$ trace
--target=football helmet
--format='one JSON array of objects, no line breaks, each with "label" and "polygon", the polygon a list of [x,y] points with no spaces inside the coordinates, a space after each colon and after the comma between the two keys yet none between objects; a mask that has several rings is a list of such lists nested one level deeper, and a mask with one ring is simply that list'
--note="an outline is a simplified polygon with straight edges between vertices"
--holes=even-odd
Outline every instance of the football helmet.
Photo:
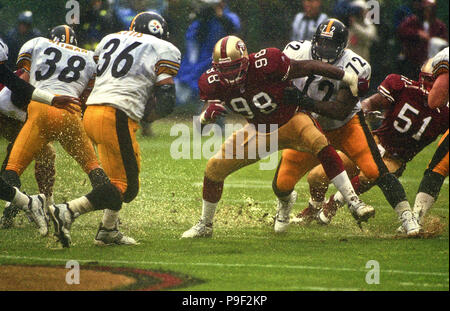
[{"label": "football helmet", "polygon": [[313,59],[318,60],[332,64],[336,62],[341,56],[347,46],[348,40],[348,30],[342,22],[336,19],[327,19],[318,26],[312,40],[312,45],[311,50]]},{"label": "football helmet", "polygon": [[419,74],[419,80],[420,88],[426,92],[424,93],[428,93],[432,88],[435,80],[433,75],[432,72],[432,59],[428,59],[424,64],[421,69],[421,71]]},{"label": "football helmet", "polygon": [[52,41],[66,43],[77,46],[77,41],[76,36],[74,31],[70,26],[64,25],[60,25],[51,29],[49,37]]},{"label": "football helmet", "polygon": [[213,60],[212,64],[217,73],[222,84],[227,85],[237,85],[243,83],[246,77],[249,65],[249,55],[245,43],[239,38],[235,36],[226,36],[217,42],[214,48],[212,56]]},{"label": "football helmet", "polygon": [[136,15],[131,22],[129,30],[151,35],[164,40],[168,40],[169,36],[168,25],[163,17],[157,13],[152,11],[142,12]]}]

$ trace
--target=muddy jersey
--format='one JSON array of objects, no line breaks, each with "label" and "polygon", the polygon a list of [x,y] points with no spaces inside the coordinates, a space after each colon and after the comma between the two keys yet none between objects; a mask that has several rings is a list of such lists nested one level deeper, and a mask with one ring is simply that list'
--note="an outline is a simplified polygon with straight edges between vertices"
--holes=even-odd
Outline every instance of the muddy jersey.
[{"label": "muddy jersey", "polygon": [[96,49],[95,55],[99,57],[95,84],[86,104],[91,105],[107,105],[124,111],[132,120],[139,121],[143,117],[145,106],[151,96],[154,84],[167,78],[176,76],[180,67],[181,55],[180,51],[171,43],[153,36],[132,31],[121,31],[121,32],[108,35],[101,40]]},{"label": "muddy jersey", "polygon": [[[332,101],[336,100],[338,92],[345,84],[340,80],[336,80],[321,76],[315,75],[307,77],[299,78],[293,80],[294,85],[306,95],[314,100],[323,101]],[[333,65],[341,69],[348,71],[352,71],[356,73],[358,77],[370,80],[371,74],[371,65],[363,58],[349,49],[345,49],[343,54]],[[284,52],[290,59],[301,60],[313,60],[311,52],[311,41],[293,41],[286,45]],[[324,130],[333,130],[343,126],[361,109],[361,105],[359,101],[348,116],[342,121],[336,120],[320,115],[316,113],[312,113]]]},{"label": "muddy jersey", "polygon": [[89,81],[94,77],[96,65],[94,59],[94,55],[92,51],[88,51],[66,43],[56,42],[43,37],[37,37],[25,43],[20,50],[17,62],[18,66],[24,68],[30,72],[30,78],[29,83],[35,87],[49,92],[55,94],[79,97],[87,86]]},{"label": "muddy jersey", "polygon": [[404,161],[409,161],[424,148],[447,130],[449,126],[449,109],[448,105],[437,109],[430,109],[426,103],[426,98],[417,81],[413,81],[403,76],[395,74],[392,74],[387,76],[378,88],[378,92],[391,103],[391,107],[385,114],[385,118],[380,127],[372,133],[378,136],[383,147],[394,156],[398,157]]},{"label": "muddy jersey", "polygon": [[291,84],[287,81],[290,65],[290,59],[278,49],[274,48],[268,48],[249,55],[249,65],[246,80],[242,85],[225,87],[220,81],[217,72],[212,68],[210,69],[200,77],[198,82],[200,93],[200,98],[205,101],[208,100],[221,100],[229,110],[241,115],[246,118],[249,123],[258,124],[276,124],[280,126],[290,120],[297,110],[297,105],[283,104],[283,97],[284,89]]},{"label": "muddy jersey", "polygon": [[7,45],[3,42],[1,38],[0,39],[0,62],[3,62],[8,60],[8,49]]},{"label": "muddy jersey", "polygon": [[449,46],[438,53],[434,56],[432,61],[433,73],[434,77],[436,77],[440,75],[441,74],[450,72],[449,71]]}]

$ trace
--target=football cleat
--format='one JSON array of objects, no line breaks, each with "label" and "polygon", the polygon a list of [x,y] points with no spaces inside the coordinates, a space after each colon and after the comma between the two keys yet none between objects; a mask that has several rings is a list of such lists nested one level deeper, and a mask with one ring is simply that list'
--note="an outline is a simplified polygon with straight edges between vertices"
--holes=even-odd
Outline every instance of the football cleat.
[{"label": "football cleat", "polygon": [[352,215],[355,219],[360,227],[362,222],[367,222],[370,218],[375,216],[375,210],[372,206],[366,205],[363,201],[359,200],[356,204],[349,205],[349,209]]},{"label": "football cleat", "polygon": [[324,206],[319,212],[317,218],[317,219],[320,225],[321,224],[328,225],[336,214],[338,209],[339,208],[343,206],[340,202],[334,200],[334,195],[331,195],[329,199]]},{"label": "football cleat", "polygon": [[277,233],[282,233],[287,231],[289,225],[290,217],[290,213],[292,209],[292,208],[296,201],[298,196],[296,191],[293,191],[290,195],[288,201],[285,201],[278,199],[278,208],[277,213],[275,217],[274,231]]},{"label": "football cleat", "polygon": [[48,233],[48,220],[46,215],[44,209],[46,202],[46,198],[44,194],[39,194],[37,195],[28,196],[30,202],[26,205],[21,207],[33,221],[37,226],[39,232],[41,236],[46,236]]},{"label": "football cleat", "polygon": [[55,235],[58,239],[62,246],[66,248],[70,247],[71,240],[70,231],[71,226],[74,220],[73,214],[68,207],[67,202],[62,204],[57,204],[49,206],[48,210],[54,226],[55,231]]},{"label": "football cleat", "polygon": [[118,223],[116,223],[115,227],[111,229],[104,228],[101,222],[93,243],[100,246],[113,245],[135,245],[139,244],[132,238],[124,235],[118,230]]},{"label": "football cleat", "polygon": [[307,208],[300,212],[296,217],[292,218],[290,222],[296,224],[307,224],[317,219],[320,208],[318,208],[314,207],[311,203],[309,203]]},{"label": "football cleat", "polygon": [[411,211],[408,210],[403,212],[399,220],[403,223],[402,224],[397,230],[398,233],[406,233],[408,237],[409,236],[417,236],[422,230],[422,228],[415,216]]},{"label": "football cleat", "polygon": [[201,219],[199,222],[190,229],[186,231],[182,234],[181,238],[193,238],[208,237],[212,237],[213,232],[213,228],[212,224],[205,224]]}]

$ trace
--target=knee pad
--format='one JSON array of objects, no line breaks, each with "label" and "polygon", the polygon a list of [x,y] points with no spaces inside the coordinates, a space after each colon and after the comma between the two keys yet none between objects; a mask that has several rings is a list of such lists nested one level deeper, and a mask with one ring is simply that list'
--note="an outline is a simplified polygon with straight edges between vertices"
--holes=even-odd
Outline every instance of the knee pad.
[{"label": "knee pad", "polygon": [[100,168],[96,168],[96,169],[91,170],[88,175],[92,186],[94,188],[98,187],[105,184],[110,183],[110,181],[104,170]]},{"label": "knee pad", "polygon": [[110,209],[115,211],[119,211],[122,206],[122,197],[119,191],[115,186],[110,183],[106,183],[95,188],[88,194],[86,196],[92,204],[96,210]]},{"label": "knee pad", "polygon": [[2,177],[6,183],[13,187],[16,187],[20,189],[21,185],[21,182],[19,176],[16,171],[10,170],[4,170],[2,173]]}]

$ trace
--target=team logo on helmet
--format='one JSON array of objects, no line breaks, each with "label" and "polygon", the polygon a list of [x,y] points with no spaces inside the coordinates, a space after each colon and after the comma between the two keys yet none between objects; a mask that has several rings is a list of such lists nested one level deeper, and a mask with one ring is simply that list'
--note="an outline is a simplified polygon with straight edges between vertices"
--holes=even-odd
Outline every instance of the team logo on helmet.
[{"label": "team logo on helmet", "polygon": [[242,56],[243,56],[246,49],[245,43],[242,41],[238,41],[236,44],[236,49],[240,51],[241,55]]},{"label": "team logo on helmet", "polygon": [[159,35],[162,36],[163,34],[163,28],[161,24],[158,20],[154,19],[148,23],[148,28],[151,34],[155,35]]}]

